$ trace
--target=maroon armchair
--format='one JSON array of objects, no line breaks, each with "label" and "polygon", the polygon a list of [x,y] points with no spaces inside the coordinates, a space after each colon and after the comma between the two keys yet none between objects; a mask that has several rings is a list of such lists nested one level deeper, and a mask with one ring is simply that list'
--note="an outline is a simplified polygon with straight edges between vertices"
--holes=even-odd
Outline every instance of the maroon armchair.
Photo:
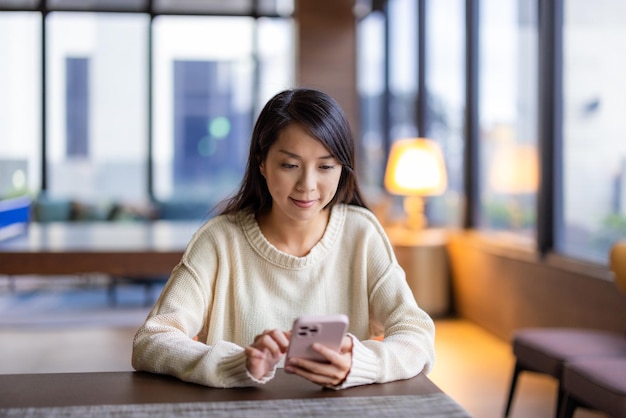
[{"label": "maroon armchair", "polygon": [[[585,407],[600,411],[612,417],[621,418],[626,418],[626,349],[622,354],[617,356],[604,356],[589,358],[575,358],[565,364],[563,369],[561,386],[563,391],[563,397],[560,409],[560,418],[571,418],[578,407]],[[617,286],[626,294],[626,241],[615,243],[612,248],[610,256],[610,262]]]},{"label": "maroon armchair", "polygon": [[[626,335],[622,333],[592,329],[562,328],[528,328],[517,331],[513,337],[512,346],[516,361],[512,376],[511,384],[503,417],[509,417],[517,381],[522,372],[532,372],[545,374],[553,377],[559,381],[555,416],[560,417],[565,413],[562,409],[567,406],[570,415],[564,415],[570,417],[577,406],[584,405],[601,409],[600,405],[594,406],[589,397],[595,398],[598,391],[609,394],[597,383],[595,392],[590,390],[591,380],[605,376],[604,385],[609,388],[620,390],[619,385],[615,386],[613,376],[621,383],[621,395],[616,395],[622,402],[621,407],[625,408],[624,389],[626,382],[626,365],[613,363],[617,358],[626,363]],[[613,247],[611,254],[611,268],[615,273],[617,286],[626,293],[626,241]],[[622,375],[608,376],[612,371]],[[618,402],[613,399],[610,403]]]}]

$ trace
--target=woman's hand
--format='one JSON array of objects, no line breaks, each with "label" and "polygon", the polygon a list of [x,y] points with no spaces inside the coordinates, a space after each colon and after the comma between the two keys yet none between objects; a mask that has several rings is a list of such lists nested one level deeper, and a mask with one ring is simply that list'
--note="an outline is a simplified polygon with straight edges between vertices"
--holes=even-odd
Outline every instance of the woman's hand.
[{"label": "woman's hand", "polygon": [[352,350],[353,344],[351,336],[344,336],[342,342],[339,353],[330,348],[317,343],[312,346],[314,350],[321,354],[327,359],[329,363],[325,363],[299,358],[292,358],[285,366],[285,372],[292,373],[307,379],[314,383],[324,386],[336,386],[342,383],[347,377],[350,371],[352,363]]},{"label": "woman's hand", "polygon": [[260,380],[268,373],[274,369],[276,365],[282,358],[285,354],[289,345],[289,334],[279,330],[267,330],[255,337],[253,344],[245,348],[245,352],[247,357],[247,370],[255,379]]}]

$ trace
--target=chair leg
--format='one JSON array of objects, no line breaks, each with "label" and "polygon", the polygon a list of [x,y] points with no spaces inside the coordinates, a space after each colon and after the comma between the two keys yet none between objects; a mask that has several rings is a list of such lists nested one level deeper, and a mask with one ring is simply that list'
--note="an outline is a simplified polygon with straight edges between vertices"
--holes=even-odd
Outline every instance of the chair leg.
[{"label": "chair leg", "polygon": [[563,389],[561,381],[559,379],[557,395],[556,410],[555,417],[558,418],[561,416],[561,410],[563,407],[564,399],[566,395]]},{"label": "chair leg", "polygon": [[518,378],[520,373],[526,369],[517,361],[514,368],[508,397],[504,414],[504,418],[508,417],[509,415],[515,390]]},{"label": "chair leg", "polygon": [[572,418],[576,409],[579,405],[578,401],[572,396],[564,392],[561,395],[561,401],[557,409],[558,411],[558,418]]}]

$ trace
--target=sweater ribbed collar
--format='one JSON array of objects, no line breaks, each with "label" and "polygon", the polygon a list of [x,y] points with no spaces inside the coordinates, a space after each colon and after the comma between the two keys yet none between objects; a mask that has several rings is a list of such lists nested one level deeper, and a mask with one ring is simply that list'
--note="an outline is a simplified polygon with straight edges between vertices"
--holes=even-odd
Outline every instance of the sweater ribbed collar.
[{"label": "sweater ribbed collar", "polygon": [[269,262],[278,266],[289,269],[300,269],[308,267],[322,261],[335,244],[343,228],[347,209],[346,205],[342,204],[335,204],[331,210],[328,223],[325,231],[321,239],[311,250],[305,257],[298,257],[291,255],[279,250],[268,241],[263,234],[253,214],[247,213],[240,214],[239,219],[239,223],[245,235],[247,240],[254,250],[263,258]]}]

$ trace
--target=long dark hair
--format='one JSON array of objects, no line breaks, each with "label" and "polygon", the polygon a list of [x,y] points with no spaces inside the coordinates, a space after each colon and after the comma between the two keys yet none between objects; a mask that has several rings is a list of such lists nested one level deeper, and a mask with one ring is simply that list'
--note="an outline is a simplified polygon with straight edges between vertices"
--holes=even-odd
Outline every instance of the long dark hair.
[{"label": "long dark hair", "polygon": [[355,171],[355,146],[350,128],[343,111],[337,102],[324,92],[312,89],[299,88],[282,91],[267,102],[257,120],[252,135],[246,171],[239,190],[235,195],[223,202],[222,214],[228,214],[240,211],[249,211],[257,215],[269,212],[272,205],[272,199],[265,180],[260,171],[260,166],[266,158],[270,148],[277,139],[281,130],[291,124],[297,123],[306,129],[310,135],[319,140],[343,167],[336,194],[326,207],[331,207],[337,203],[345,203],[363,207],[367,207],[360,191]]}]

